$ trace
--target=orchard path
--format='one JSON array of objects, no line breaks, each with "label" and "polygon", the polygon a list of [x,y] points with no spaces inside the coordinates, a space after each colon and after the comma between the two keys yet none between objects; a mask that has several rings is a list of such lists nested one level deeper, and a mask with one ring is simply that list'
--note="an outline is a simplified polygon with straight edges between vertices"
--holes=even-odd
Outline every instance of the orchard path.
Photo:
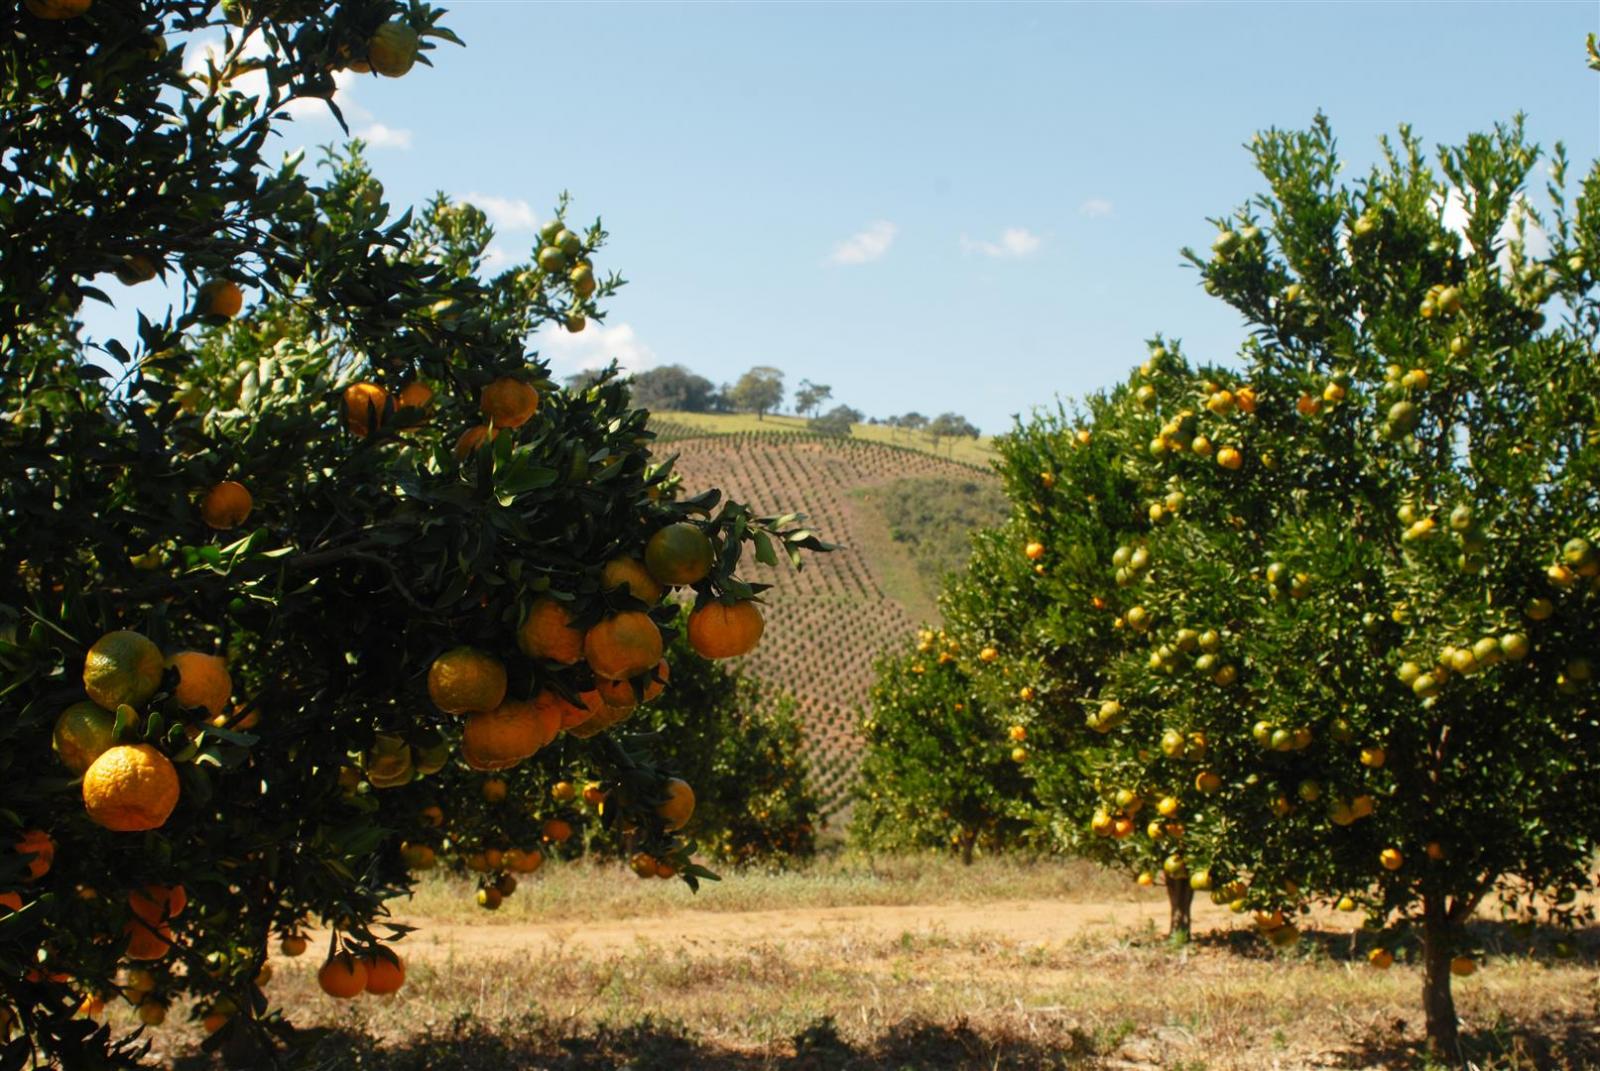
[{"label": "orchard path", "polygon": [[[807,946],[893,942],[909,936],[953,940],[987,937],[1019,945],[1054,946],[1088,936],[1114,936],[1119,933],[1164,932],[1168,910],[1164,897],[1107,900],[1033,899],[1003,901],[816,907],[744,911],[687,910],[601,921],[498,922],[490,919],[468,923],[402,915],[396,921],[420,927],[403,942],[407,957],[421,961],[485,954],[504,955],[558,948],[570,953],[607,955],[652,945],[702,955],[726,954],[765,944],[781,944],[792,951]],[[1249,915],[1236,915],[1195,897],[1194,932],[1248,927]],[[1317,917],[1319,927],[1350,929],[1359,916]]]}]

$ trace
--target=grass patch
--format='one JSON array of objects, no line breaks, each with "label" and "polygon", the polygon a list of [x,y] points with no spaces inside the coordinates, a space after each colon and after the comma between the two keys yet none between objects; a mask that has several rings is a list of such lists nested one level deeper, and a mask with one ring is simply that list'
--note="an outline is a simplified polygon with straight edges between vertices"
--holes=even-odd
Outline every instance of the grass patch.
[{"label": "grass patch", "polygon": [[[670,411],[651,414],[651,426],[664,442],[693,437],[759,432],[776,433],[811,434],[806,418],[772,413],[760,420],[753,414],[713,414]],[[977,439],[941,440],[937,447],[924,433],[898,430],[881,425],[857,424],[852,426],[851,437],[860,441],[881,443],[900,447],[966,464],[987,468],[995,457],[991,436],[981,436]]]}]

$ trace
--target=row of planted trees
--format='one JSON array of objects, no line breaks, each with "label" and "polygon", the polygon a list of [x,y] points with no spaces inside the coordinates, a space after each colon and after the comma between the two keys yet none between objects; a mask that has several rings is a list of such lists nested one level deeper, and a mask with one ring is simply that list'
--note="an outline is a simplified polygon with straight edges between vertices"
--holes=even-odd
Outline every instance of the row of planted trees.
[{"label": "row of planted trees", "polygon": [[[320,179],[269,153],[293,103],[330,98],[340,69],[401,77],[449,35],[434,8],[375,0],[326,5],[276,0],[29,0],[0,9],[3,210],[0,214],[0,914],[0,1066],[124,1067],[137,1063],[146,1042],[103,1025],[100,1006],[125,997],[153,1024],[181,997],[244,1065],[265,1066],[288,1029],[266,991],[268,947],[303,953],[311,927],[329,932],[320,982],[332,996],[393,992],[405,975],[384,905],[438,858],[482,872],[483,900],[581,840],[629,855],[639,873],[696,880],[695,785],[722,857],[805,845],[809,816],[804,799],[763,824],[735,814],[752,792],[785,795],[800,773],[774,756],[793,747],[793,722],[745,717],[742,687],[696,659],[736,657],[762,639],[759,588],[736,578],[746,549],[768,563],[821,545],[789,519],[761,519],[712,492],[680,500],[623,385],[610,377],[576,392],[557,389],[526,341],[537,328],[582,331],[621,281],[596,267],[606,235],[557,211],[525,262],[490,276],[483,214],[441,198],[417,211],[395,212],[357,153],[334,155]],[[80,315],[110,278],[157,294],[128,336],[88,341]],[[753,746],[730,754],[733,733]]]},{"label": "row of planted trees", "polygon": [[[944,818],[938,835],[965,838],[1026,816],[1028,835],[1166,884],[1176,932],[1186,935],[1193,892],[1248,912],[1273,944],[1294,944],[1297,918],[1319,903],[1366,912],[1378,968],[1418,937],[1428,1038],[1438,1052],[1454,1055],[1458,1034],[1449,980],[1476,968],[1466,922],[1490,898],[1526,919],[1568,924],[1589,912],[1600,820],[1600,494],[1600,168],[1588,171],[1572,199],[1566,157],[1528,145],[1518,121],[1439,152],[1434,165],[1405,130],[1367,175],[1346,182],[1326,123],[1304,132],[1266,131],[1251,146],[1266,189],[1219,221],[1210,255],[1189,254],[1208,291],[1243,315],[1250,335],[1234,361],[1199,366],[1161,337],[1127,381],[1070,409],[1033,417],[1000,443],[1000,469],[1013,510],[1005,526],[978,537],[969,567],[946,587],[947,632],[885,662],[868,738],[926,740],[961,710],[980,745],[873,752],[866,761],[866,817],[899,809]],[[882,777],[910,754],[928,759],[916,776]],[[937,678],[944,710],[924,695]],[[893,796],[932,783],[944,792]]]}]

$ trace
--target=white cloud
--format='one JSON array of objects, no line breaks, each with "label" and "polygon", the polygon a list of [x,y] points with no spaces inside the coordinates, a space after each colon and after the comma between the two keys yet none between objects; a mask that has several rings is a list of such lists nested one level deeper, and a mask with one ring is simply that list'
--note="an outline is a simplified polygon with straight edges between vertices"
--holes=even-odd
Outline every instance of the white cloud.
[{"label": "white cloud", "polygon": [[964,252],[976,253],[995,258],[1016,258],[1030,255],[1040,248],[1042,241],[1040,237],[1024,228],[1014,227],[1003,230],[998,242],[971,239],[964,234],[961,237],[961,246]]},{"label": "white cloud", "polygon": [[892,245],[897,233],[896,225],[887,221],[877,221],[862,231],[837,244],[829,259],[834,264],[847,265],[862,264],[877,260],[884,256]]},{"label": "white cloud", "polygon": [[518,257],[500,243],[492,243],[484,250],[482,262],[483,271],[490,275],[497,273],[514,263]]},{"label": "white cloud", "polygon": [[[192,76],[205,77],[209,64],[219,64],[227,57],[223,50],[224,38],[204,37],[187,41],[184,53],[184,68]],[[371,112],[354,99],[352,90],[359,75],[354,70],[342,69],[334,72],[335,91],[332,100],[349,124],[365,123],[374,119]],[[282,110],[296,122],[335,124],[334,118],[326,100],[306,97],[287,101]],[[375,137],[368,137],[368,131],[353,131],[353,135],[366,139],[375,147],[410,148],[410,132],[373,123],[369,130],[375,132]],[[230,80],[229,86],[247,96],[262,97],[268,92],[265,72],[255,71]],[[245,40],[240,55],[245,59],[266,57],[268,50],[264,39],[257,33]]]},{"label": "white cloud", "polygon": [[363,140],[372,148],[391,148],[407,150],[412,147],[412,132],[408,129],[390,127],[380,122],[374,122],[367,127],[354,131],[355,136]]},{"label": "white cloud", "polygon": [[517,231],[521,230],[532,231],[538,227],[538,219],[532,207],[526,200],[505,198],[474,191],[462,194],[458,199],[472,204],[482,210],[498,232]]},{"label": "white cloud", "polygon": [[535,344],[549,361],[556,378],[584,370],[602,368],[615,359],[625,372],[636,372],[656,364],[658,359],[654,351],[639,339],[631,325],[625,323],[607,326],[591,322],[583,331],[574,334],[557,325],[549,325],[535,339]]},{"label": "white cloud", "polygon": [[[1549,238],[1528,213],[1526,199],[1519,195],[1516,203],[1512,205],[1509,217],[1502,225],[1495,236],[1495,242],[1501,246],[1496,265],[1503,274],[1511,271],[1510,244],[1519,236],[1516,223],[1519,219],[1523,225],[1521,237],[1524,243],[1525,255],[1530,259],[1537,260],[1549,256],[1552,246]],[[1452,187],[1447,192],[1442,204],[1436,194],[1433,199],[1434,208],[1440,211],[1440,221],[1446,229],[1456,235],[1460,248],[1464,252],[1471,248],[1467,233],[1469,217],[1465,199],[1459,188]]]},{"label": "white cloud", "polygon": [[1108,198],[1095,197],[1086,200],[1079,205],[1079,213],[1090,218],[1104,218],[1113,215],[1114,205]]}]

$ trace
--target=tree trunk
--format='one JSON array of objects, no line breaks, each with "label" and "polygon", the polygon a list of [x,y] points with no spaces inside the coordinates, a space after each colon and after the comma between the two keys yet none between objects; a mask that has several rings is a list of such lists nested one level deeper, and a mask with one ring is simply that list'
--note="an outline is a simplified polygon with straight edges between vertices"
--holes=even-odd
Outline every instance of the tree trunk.
[{"label": "tree trunk", "polygon": [[1458,1025],[1451,985],[1451,965],[1454,949],[1455,926],[1450,922],[1442,897],[1425,896],[1423,927],[1423,1003],[1425,1014],[1428,1051],[1432,1056],[1454,1066],[1459,1058]]},{"label": "tree trunk", "polygon": [[1176,943],[1187,943],[1191,934],[1191,911],[1194,891],[1187,877],[1175,879],[1169,878],[1164,882],[1169,904],[1169,938]]},{"label": "tree trunk", "polygon": [[972,866],[976,837],[976,832],[962,831],[960,847],[963,866]]}]

